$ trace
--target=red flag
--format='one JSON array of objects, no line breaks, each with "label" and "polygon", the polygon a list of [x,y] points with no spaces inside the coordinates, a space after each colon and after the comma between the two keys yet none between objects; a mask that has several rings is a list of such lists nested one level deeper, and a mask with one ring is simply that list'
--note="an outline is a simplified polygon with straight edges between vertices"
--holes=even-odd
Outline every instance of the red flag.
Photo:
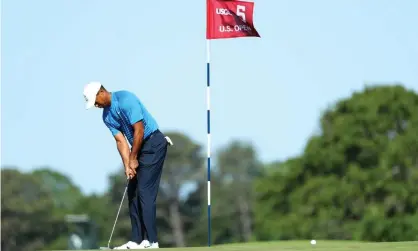
[{"label": "red flag", "polygon": [[254,3],[250,2],[235,0],[207,0],[207,18],[206,39],[221,39],[243,37],[261,37],[253,25],[253,15]]}]

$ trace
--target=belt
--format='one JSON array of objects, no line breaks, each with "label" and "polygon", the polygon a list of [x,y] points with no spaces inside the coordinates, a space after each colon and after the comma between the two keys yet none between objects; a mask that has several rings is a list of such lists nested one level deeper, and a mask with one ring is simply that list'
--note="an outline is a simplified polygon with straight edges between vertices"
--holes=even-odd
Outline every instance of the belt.
[{"label": "belt", "polygon": [[160,133],[159,129],[156,130],[149,135],[143,140],[145,141],[151,139],[152,137],[158,133]]}]

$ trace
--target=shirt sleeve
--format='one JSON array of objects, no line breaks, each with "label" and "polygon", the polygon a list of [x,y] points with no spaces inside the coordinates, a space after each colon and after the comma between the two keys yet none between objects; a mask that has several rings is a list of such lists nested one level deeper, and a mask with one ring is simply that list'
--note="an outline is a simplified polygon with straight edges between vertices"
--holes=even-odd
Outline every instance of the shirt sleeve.
[{"label": "shirt sleeve", "polygon": [[108,128],[114,137],[116,135],[120,132],[117,128],[114,127],[110,124],[105,121],[104,122],[105,124]]},{"label": "shirt sleeve", "polygon": [[131,125],[143,120],[144,118],[142,106],[140,104],[138,99],[134,94],[130,93],[124,97],[122,102],[120,103],[120,107],[123,112],[127,117]]}]

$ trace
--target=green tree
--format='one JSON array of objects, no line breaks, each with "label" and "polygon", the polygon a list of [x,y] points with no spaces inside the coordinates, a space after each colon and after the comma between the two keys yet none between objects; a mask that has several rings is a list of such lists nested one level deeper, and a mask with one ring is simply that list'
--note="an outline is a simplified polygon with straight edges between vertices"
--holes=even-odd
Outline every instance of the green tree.
[{"label": "green tree", "polygon": [[260,179],[255,187],[257,194],[257,211],[256,219],[259,239],[323,238],[334,239],[354,239],[377,241],[411,240],[417,238],[417,232],[418,160],[417,155],[418,145],[418,94],[399,85],[366,87],[362,92],[355,92],[350,98],[341,100],[333,107],[327,110],[321,118],[321,133],[312,137],[307,144],[304,152],[301,156],[279,164],[274,168],[270,168],[268,175]]},{"label": "green tree", "polygon": [[[201,146],[185,135],[177,132],[167,133],[167,135],[172,139],[174,146],[168,148],[167,158],[165,162],[160,187],[160,204],[163,200],[167,206],[164,210],[160,210],[160,217],[163,217],[170,227],[171,231],[171,236],[167,233],[166,238],[171,241],[171,245],[182,247],[186,246],[186,240],[185,227],[186,221],[192,220],[184,214],[182,207],[185,201],[181,197],[181,192],[185,187],[195,185],[197,180],[203,176]],[[165,207],[159,207],[163,209]]]},{"label": "green tree", "polygon": [[[234,215],[234,209],[229,207],[229,203],[227,193],[229,193],[222,185],[222,180],[216,166],[212,165],[211,168],[211,243],[216,244],[225,243],[239,240],[239,229],[237,229],[238,225],[230,215]],[[186,229],[188,234],[188,244],[194,246],[205,246],[208,242],[208,223],[207,198],[208,194],[207,188],[206,173],[201,175],[204,180],[201,179],[197,184],[197,189],[190,194],[189,195],[184,203],[184,208],[187,212],[186,214],[190,219],[186,225]]]},{"label": "green tree", "polygon": [[49,191],[44,189],[40,180],[34,175],[20,172],[16,169],[11,167],[4,167],[1,171],[2,180],[1,185],[2,196],[1,197],[1,230],[2,239],[1,244],[1,250],[41,250],[58,238],[65,232],[65,227],[63,223],[63,219],[57,218],[53,212],[54,208],[54,201]]},{"label": "green tree", "polygon": [[262,166],[261,162],[258,159],[256,151],[252,144],[236,140],[219,149],[216,160],[216,168],[211,176],[213,179],[212,193],[213,201],[212,207],[213,211],[213,225],[214,233],[213,238],[215,243],[220,243],[242,241],[251,241],[253,233],[253,212],[254,194],[252,190],[253,182],[255,177],[259,176]]},{"label": "green tree", "polygon": [[50,193],[54,201],[55,207],[61,209],[63,213],[67,212],[71,213],[74,208],[83,196],[83,195],[79,187],[75,185],[69,177],[49,167],[44,167],[36,169],[32,173],[32,175],[37,178],[40,182],[43,188]]},{"label": "green tree", "polygon": [[[97,241],[97,245],[102,246],[106,246],[110,234],[111,228],[116,216],[117,208],[120,202],[115,203],[111,203],[109,196],[102,194],[93,194],[86,196],[84,196],[80,199],[71,212],[71,214],[78,215],[87,215],[92,224],[89,228],[88,234],[90,239],[94,239],[92,241]],[[66,242],[69,235],[66,235]],[[122,195],[119,195],[119,201]],[[77,225],[75,224],[69,224],[72,225]]]},{"label": "green tree", "polygon": [[196,184],[196,189],[190,191],[186,198],[185,197],[181,206],[181,211],[184,219],[184,223],[183,227],[186,234],[186,238],[188,246],[203,246],[207,244],[207,185],[206,178],[203,173],[201,178],[197,179]]},{"label": "green tree", "polygon": [[[113,173],[109,175],[108,180],[109,186],[108,190],[104,195],[105,199],[100,199],[100,201],[106,210],[100,210],[100,217],[97,221],[100,226],[100,242],[102,246],[107,244],[111,229],[114,223],[119,205],[120,205],[126,184],[127,181],[124,172],[124,168],[121,166]],[[126,242],[131,235],[131,226],[129,213],[128,198],[128,194],[126,194],[122,205],[121,210],[113,236],[111,245],[120,245]],[[94,209],[95,205],[92,204],[92,210],[95,210],[99,211],[98,209]]]}]

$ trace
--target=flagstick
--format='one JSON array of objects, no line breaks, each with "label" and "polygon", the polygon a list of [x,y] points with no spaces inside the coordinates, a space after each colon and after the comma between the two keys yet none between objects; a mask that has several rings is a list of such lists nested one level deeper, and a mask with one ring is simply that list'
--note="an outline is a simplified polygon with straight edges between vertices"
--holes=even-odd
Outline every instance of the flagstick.
[{"label": "flagstick", "polygon": [[208,216],[208,246],[212,245],[211,244],[211,216],[210,185],[210,161],[211,151],[210,119],[210,41],[208,38],[206,42],[207,64],[207,88],[206,92],[207,104],[207,188],[208,212],[207,210]]},{"label": "flagstick", "polygon": [[[207,46],[206,50],[207,56],[207,130],[207,177],[208,215],[208,246],[211,246],[211,196],[210,179],[211,145],[210,122],[210,40],[213,39],[240,38],[238,37],[260,37],[253,24],[252,20],[254,3],[252,2],[230,1],[231,6],[227,6],[226,1],[216,0],[206,0],[206,40]],[[229,17],[222,17],[215,12],[214,10],[217,6],[221,6],[229,11],[235,12],[235,16],[238,16],[242,19],[239,23],[232,15]],[[225,33],[221,26],[231,25],[230,24],[238,25],[242,22],[251,29],[238,30],[232,30],[233,33]],[[234,10],[230,9],[234,7]]]}]

